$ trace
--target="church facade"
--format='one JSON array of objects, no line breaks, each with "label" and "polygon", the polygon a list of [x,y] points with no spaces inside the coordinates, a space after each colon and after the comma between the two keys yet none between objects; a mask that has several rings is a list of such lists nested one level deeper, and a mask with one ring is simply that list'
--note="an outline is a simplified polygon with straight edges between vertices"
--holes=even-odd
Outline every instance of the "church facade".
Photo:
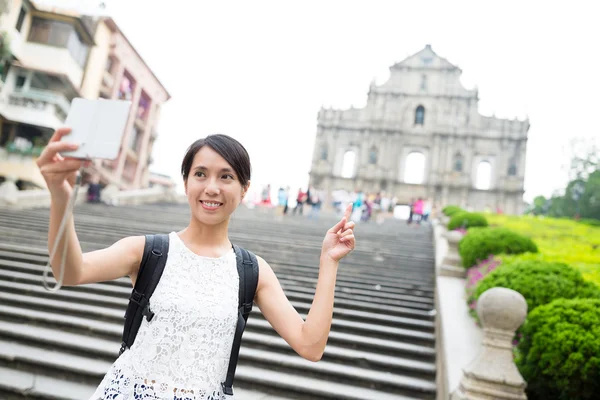
[{"label": "church facade", "polygon": [[355,191],[360,190],[366,193],[385,192],[388,196],[397,198],[400,204],[419,197],[430,197],[438,208],[452,204],[475,210],[498,209],[510,214],[522,213],[524,206],[523,201],[527,135],[530,123],[526,120],[502,119],[480,115],[478,111],[478,91],[466,89],[460,82],[461,69],[437,55],[428,44],[423,50],[390,67],[390,78],[382,85],[370,84],[366,107],[343,110],[322,108],[318,115],[317,132],[310,174],[310,185],[328,193],[337,190]]}]

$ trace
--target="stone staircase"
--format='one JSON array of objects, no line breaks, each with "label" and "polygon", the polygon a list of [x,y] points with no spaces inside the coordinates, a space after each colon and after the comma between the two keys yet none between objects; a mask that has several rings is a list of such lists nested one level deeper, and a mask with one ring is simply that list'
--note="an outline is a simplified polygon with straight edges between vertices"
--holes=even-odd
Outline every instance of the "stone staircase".
[{"label": "stone staircase", "polygon": [[[278,336],[256,308],[250,317],[243,341],[234,389],[237,400],[266,399],[434,399],[436,395],[435,313],[433,300],[434,284],[434,257],[430,227],[411,228],[400,222],[391,220],[383,224],[359,224],[356,230],[358,245],[354,252],[343,261],[339,270],[332,330],[323,359],[316,364],[302,359]],[[0,399],[87,399],[118,354],[124,311],[132,287],[127,277],[109,282],[62,288],[58,293],[49,293],[41,286],[42,270],[47,260],[46,239],[49,210],[45,209],[13,211],[0,209]],[[230,224],[231,240],[263,257],[272,266],[293,306],[304,316],[308,313],[316,285],[321,242],[325,232],[337,220],[324,216],[319,222],[290,216],[280,223],[271,213],[239,207]],[[79,205],[75,212],[78,235],[84,252],[105,247],[125,236],[176,231],[185,227],[189,219],[188,205],[157,204],[132,207],[112,207],[101,205]]]}]

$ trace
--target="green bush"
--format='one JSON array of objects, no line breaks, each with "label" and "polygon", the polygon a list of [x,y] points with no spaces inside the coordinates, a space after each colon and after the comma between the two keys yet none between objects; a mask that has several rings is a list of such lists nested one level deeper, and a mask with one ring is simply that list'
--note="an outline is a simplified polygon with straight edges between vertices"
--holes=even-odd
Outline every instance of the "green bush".
[{"label": "green bush", "polygon": [[554,263],[539,261],[515,261],[515,262],[503,265],[493,271],[478,283],[469,301],[471,303],[487,290],[496,287],[505,287],[516,291],[522,294],[526,300],[529,312],[540,306],[561,298],[569,299],[576,298],[595,298],[600,299],[600,289],[593,283],[584,281],[582,274],[577,270],[563,263]]},{"label": "green bush", "polygon": [[457,206],[453,205],[450,205],[443,208],[442,211],[444,214],[450,217],[459,212],[464,212],[464,210]]},{"label": "green bush", "polygon": [[600,227],[600,220],[596,219],[580,219],[579,222],[580,222],[587,225],[592,226]]},{"label": "green bush", "polygon": [[530,400],[554,399],[563,400],[587,400],[598,399],[600,392],[600,300],[585,299],[566,300],[562,299],[539,307],[529,314],[522,330],[523,337],[518,345],[516,363],[527,384],[527,395]]},{"label": "green bush", "polygon": [[477,213],[462,212],[458,212],[453,215],[450,220],[448,224],[448,230],[452,230],[457,229],[462,227],[466,229],[474,227],[488,227],[488,222],[484,215]]},{"label": "green bush", "polygon": [[505,228],[477,228],[469,230],[468,234],[459,242],[459,253],[462,259],[463,265],[468,268],[474,265],[479,261],[487,259],[490,255],[509,254],[519,254],[528,252],[537,253],[538,251],[536,244],[530,238],[523,236]]}]

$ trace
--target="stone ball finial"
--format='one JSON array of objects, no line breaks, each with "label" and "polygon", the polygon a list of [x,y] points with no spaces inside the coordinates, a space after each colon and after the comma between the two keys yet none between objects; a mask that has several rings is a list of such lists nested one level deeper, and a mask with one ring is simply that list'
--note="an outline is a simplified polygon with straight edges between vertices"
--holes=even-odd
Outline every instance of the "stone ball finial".
[{"label": "stone ball finial", "polygon": [[519,328],[526,318],[528,308],[524,297],[519,293],[511,289],[499,287],[495,287],[484,292],[479,298],[477,302],[477,313],[484,328],[488,328],[514,332]]},{"label": "stone ball finial", "polygon": [[443,234],[443,236],[447,239],[449,243],[457,243],[461,241],[461,239],[465,236],[462,232],[455,230],[451,230],[453,231],[448,231]]}]

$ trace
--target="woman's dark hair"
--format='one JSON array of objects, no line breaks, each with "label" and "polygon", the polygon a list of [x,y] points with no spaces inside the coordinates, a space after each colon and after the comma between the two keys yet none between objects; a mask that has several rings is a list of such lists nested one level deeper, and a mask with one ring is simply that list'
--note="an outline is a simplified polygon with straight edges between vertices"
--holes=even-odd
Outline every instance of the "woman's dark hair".
[{"label": "woman's dark hair", "polygon": [[246,186],[251,176],[251,167],[249,155],[243,145],[235,139],[229,136],[222,134],[214,134],[198,140],[191,144],[187,150],[182,162],[181,171],[184,181],[187,181],[194,158],[197,153],[202,147],[207,146],[211,148],[227,161],[234,170],[242,186]]}]

